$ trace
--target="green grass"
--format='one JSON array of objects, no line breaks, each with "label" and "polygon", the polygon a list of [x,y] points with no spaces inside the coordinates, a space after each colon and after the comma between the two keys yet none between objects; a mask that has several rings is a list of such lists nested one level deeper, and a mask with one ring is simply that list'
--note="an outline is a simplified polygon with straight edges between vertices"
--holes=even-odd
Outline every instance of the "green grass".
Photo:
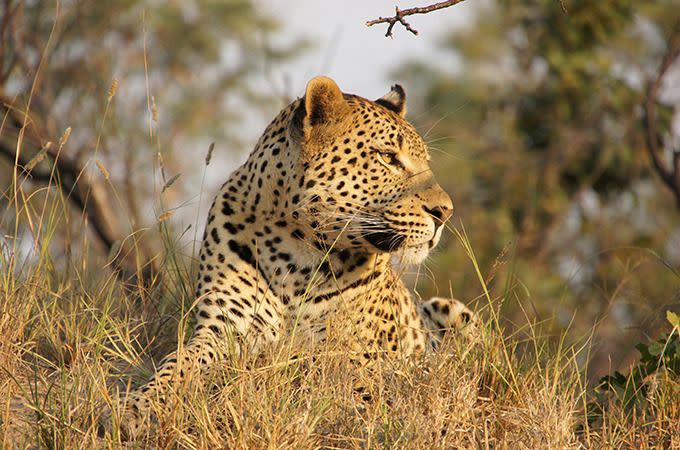
[{"label": "green grass", "polygon": [[[407,361],[385,358],[369,372],[348,365],[342,337],[337,333],[321,346],[310,348],[300,341],[284,341],[258,357],[237,358],[215,369],[213,383],[191,386],[176,394],[181,400],[171,414],[160,416],[157,432],[129,446],[162,448],[432,448],[557,449],[580,448],[680,448],[680,390],[677,378],[667,370],[653,372],[643,402],[632,406],[615,392],[595,397],[580,362],[587,360],[590,344],[586,338],[576,346],[567,345],[565,337],[548,339],[540,334],[540,326],[528,319],[521,332],[508,336],[499,324],[500,298],[493,298],[463,226],[450,229],[470,257],[469,273],[479,279],[484,295],[479,309],[484,321],[482,337],[473,345],[451,338],[438,353],[416,356]],[[164,220],[159,226],[165,249],[159,256],[161,277],[150,287],[126,286],[106,266],[108,261],[98,253],[85,233],[72,234],[67,231],[80,226],[65,198],[53,192],[15,203],[20,207],[5,211],[1,224],[16,223],[15,234],[4,238],[0,262],[0,442],[4,448],[116,448],[124,445],[115,427],[111,433],[100,435],[99,425],[110,409],[116,424],[119,394],[143,382],[153,372],[153,364],[183,341],[191,327],[190,312],[194,277],[191,259],[178,254],[177,241]],[[374,398],[369,403],[359,400],[352,389],[357,377]],[[508,287],[501,297],[510,302],[515,294]]]}]

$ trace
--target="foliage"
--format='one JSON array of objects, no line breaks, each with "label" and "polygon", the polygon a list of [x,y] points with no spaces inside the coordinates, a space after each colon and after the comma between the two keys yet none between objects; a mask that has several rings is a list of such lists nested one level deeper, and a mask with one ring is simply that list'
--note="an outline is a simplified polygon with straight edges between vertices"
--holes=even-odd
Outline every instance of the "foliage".
[{"label": "foliage", "polygon": [[[654,79],[669,36],[677,19],[678,1],[634,2],[627,0],[604,2],[577,0],[565,2],[569,14],[563,12],[559,2],[548,0],[486,2],[479,6],[469,26],[449,34],[443,42],[443,59],[454,58],[462,67],[456,74],[430,63],[414,63],[402,69],[417,87],[414,96],[426,98],[413,116],[419,118],[421,128],[428,131],[430,143],[445,189],[452,194],[455,206],[467,228],[482,267],[493,281],[492,295],[503,305],[503,315],[511,329],[527,314],[536,315],[545,334],[569,328],[574,339],[592,336],[595,344],[592,377],[605,371],[609,355],[618,364],[637,341],[663,319],[663,311],[677,304],[678,268],[680,264],[680,216],[672,197],[651,167],[644,142],[642,110],[647,83]],[[433,280],[450,280],[455,295],[475,300],[481,293],[464,268],[465,252],[452,240],[431,265]],[[659,126],[668,142],[672,141],[671,119],[677,116],[677,72],[659,98]],[[441,283],[422,283],[424,295],[450,287]]]},{"label": "foliage", "polygon": [[658,377],[666,378],[665,382],[673,384],[678,399],[680,399],[680,340],[678,332],[678,316],[669,311],[667,316],[674,327],[669,334],[661,334],[659,338],[649,343],[640,343],[635,346],[640,353],[640,358],[637,364],[632,367],[627,375],[617,371],[612,374],[603,377],[596,389],[596,393],[600,394],[600,403],[609,394],[613,394],[628,411],[646,408],[650,389],[654,388],[659,382]]},{"label": "foliage", "polygon": [[[39,113],[49,134],[43,138],[54,138],[68,126],[76,126],[69,119],[75,117],[88,121],[76,129],[93,149],[97,133],[104,133],[101,151],[120,154],[147,136],[150,125],[158,132],[180,139],[208,134],[219,140],[234,139],[244,102],[272,99],[249,83],[249,76],[254,76],[266,62],[275,62],[291,56],[298,47],[278,48],[268,36],[278,30],[278,23],[258,10],[247,0],[180,2],[160,3],[144,0],[125,0],[112,4],[82,0],[64,2],[13,2],[9,8],[20,32],[9,35],[8,50],[3,63],[3,94],[9,96],[20,95],[27,105],[29,93],[43,101],[33,101],[31,108]],[[108,119],[109,126],[102,130],[100,125],[106,105],[104,100],[115,77],[122,102]],[[162,113],[161,117],[154,117],[155,124],[140,122],[139,117],[152,113],[151,108]],[[163,142],[164,151],[175,145],[170,138]],[[41,64],[47,73],[40,73]]]},{"label": "foliage", "polygon": [[[669,311],[667,315],[672,327],[671,331],[648,343],[639,343],[636,347],[640,354],[639,361],[625,373],[617,371],[610,375],[602,377],[594,391],[594,398],[587,404],[587,422],[582,423],[581,430],[582,434],[594,429],[611,430],[611,417],[616,417],[634,427],[638,427],[642,433],[656,441],[659,447],[670,448],[677,446],[680,438],[680,424],[677,419],[680,415],[680,340],[678,336],[678,316]],[[631,443],[634,448],[646,447],[645,441],[635,437]]]},{"label": "foliage", "polygon": [[[12,205],[19,192],[35,200],[35,209],[43,203],[44,185],[54,168],[57,177],[79,179],[80,189],[67,182],[66,191],[85,191],[80,202],[74,194],[66,197],[75,204],[97,200],[107,218],[105,228],[113,230],[109,239],[101,239],[105,251],[116,255],[116,248],[133,238],[152,253],[161,242],[156,233],[143,234],[169,209],[182,201],[182,184],[196,181],[195,177],[186,175],[165,192],[160,202],[155,194],[159,180],[169,187],[181,171],[197,173],[210,140],[218,143],[214,159],[234,157],[242,150],[242,118],[281,102],[275,90],[266,88],[265,66],[294,57],[304,44],[294,39],[285,46],[274,41],[279,23],[248,0],[174,2],[127,0],[112,3],[81,0],[54,2],[11,0],[1,5],[0,109],[3,119],[0,129],[0,182],[6,195],[0,196],[3,212],[0,216],[0,228],[10,234],[32,233],[30,210],[22,211]],[[83,223],[75,214],[57,234],[77,233]],[[18,152],[20,161],[32,161],[18,169],[19,180],[12,169]],[[72,175],[57,167],[58,160],[74,168]],[[52,153],[45,157],[50,141]],[[92,226],[95,218],[90,215],[88,225]],[[231,152],[218,154],[227,147]],[[111,192],[114,184],[120,192]]]}]

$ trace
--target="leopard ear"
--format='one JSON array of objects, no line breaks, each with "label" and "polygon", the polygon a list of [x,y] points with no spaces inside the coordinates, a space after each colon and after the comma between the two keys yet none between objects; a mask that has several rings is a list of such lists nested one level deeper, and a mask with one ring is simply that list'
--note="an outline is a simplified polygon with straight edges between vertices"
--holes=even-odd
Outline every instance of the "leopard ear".
[{"label": "leopard ear", "polygon": [[318,76],[309,81],[306,88],[305,96],[300,100],[291,122],[290,135],[293,140],[301,143],[305,154],[309,155],[328,144],[336,136],[347,128],[351,108],[336,83],[328,77]]},{"label": "leopard ear", "polygon": [[307,85],[304,99],[306,116],[304,124],[306,128],[312,128],[317,126],[331,123],[337,119],[339,115],[343,114],[347,105],[339,86],[332,79],[322,76],[318,76],[309,81]]},{"label": "leopard ear", "polygon": [[406,113],[406,95],[404,90],[400,84],[396,84],[391,87],[391,91],[379,99],[374,102],[379,104],[390,110],[391,110],[398,114],[402,117],[404,117]]}]

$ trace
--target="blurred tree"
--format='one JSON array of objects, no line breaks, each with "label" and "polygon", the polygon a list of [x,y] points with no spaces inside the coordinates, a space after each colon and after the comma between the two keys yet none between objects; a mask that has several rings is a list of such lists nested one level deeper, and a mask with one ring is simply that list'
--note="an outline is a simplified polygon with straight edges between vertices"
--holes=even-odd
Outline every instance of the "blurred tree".
[{"label": "blurred tree", "polygon": [[[444,183],[453,196],[482,267],[495,276],[495,296],[504,300],[504,316],[519,322],[526,313],[513,298],[528,299],[539,319],[556,317],[550,325],[560,328],[571,326],[576,336],[585,337],[594,323],[600,356],[612,354],[617,362],[633,347],[620,344],[636,341],[662,319],[668,307],[677,307],[680,279],[672,267],[680,267],[680,218],[671,195],[653,171],[645,145],[643,110],[647,85],[654,80],[679,16],[680,4],[677,0],[660,0],[653,2],[573,0],[566,3],[567,15],[556,0],[499,1],[481,3],[473,24],[448,36],[443,47],[461,62],[461,72],[455,75],[424,63],[409,65],[408,72],[425,100],[421,107],[422,129],[433,129],[432,135],[450,137],[432,140],[430,145],[444,172],[451,173]],[[461,268],[470,266],[461,248],[453,241],[433,262],[435,280],[451,279],[456,294],[472,299],[480,294],[479,284]],[[678,116],[679,73],[669,71],[656,102],[656,123],[665,143],[673,142],[671,121]],[[430,285],[422,288],[448,291],[450,287]],[[602,365],[595,367],[594,376],[608,370]]]},{"label": "blurred tree", "polygon": [[[180,170],[192,171],[204,158],[210,141],[216,141],[219,147],[241,148],[238,140],[248,105],[268,105],[276,97],[261,76],[265,65],[291,57],[302,47],[299,41],[284,47],[273,45],[268,37],[278,29],[277,21],[256,9],[250,0],[213,1],[207,0],[158,2],[149,0],[127,0],[112,2],[77,0],[53,1],[7,0],[0,7],[0,111],[3,117],[0,130],[0,185],[11,186],[0,199],[1,209],[19,205],[17,192],[31,199],[30,192],[50,182],[61,189],[76,207],[80,208],[107,251],[117,253],[121,242],[143,247],[143,265],[148,264],[157,252],[136,234],[164,211],[152,193],[159,191],[157,169],[160,162],[161,184],[169,183]],[[0,216],[0,227],[14,231],[16,220],[28,219],[30,208],[18,208]],[[134,271],[141,261],[128,261],[125,250],[119,259],[122,265]],[[71,131],[66,142],[60,142],[67,127]],[[56,160],[57,173],[52,174],[52,166]]]}]

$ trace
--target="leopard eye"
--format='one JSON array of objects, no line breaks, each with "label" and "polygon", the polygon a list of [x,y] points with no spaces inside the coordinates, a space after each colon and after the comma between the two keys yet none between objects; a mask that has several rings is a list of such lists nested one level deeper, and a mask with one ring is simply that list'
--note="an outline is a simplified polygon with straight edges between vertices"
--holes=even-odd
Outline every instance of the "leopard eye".
[{"label": "leopard eye", "polygon": [[403,168],[403,165],[395,152],[379,150],[376,150],[376,154],[379,161],[384,165],[394,168]]}]

